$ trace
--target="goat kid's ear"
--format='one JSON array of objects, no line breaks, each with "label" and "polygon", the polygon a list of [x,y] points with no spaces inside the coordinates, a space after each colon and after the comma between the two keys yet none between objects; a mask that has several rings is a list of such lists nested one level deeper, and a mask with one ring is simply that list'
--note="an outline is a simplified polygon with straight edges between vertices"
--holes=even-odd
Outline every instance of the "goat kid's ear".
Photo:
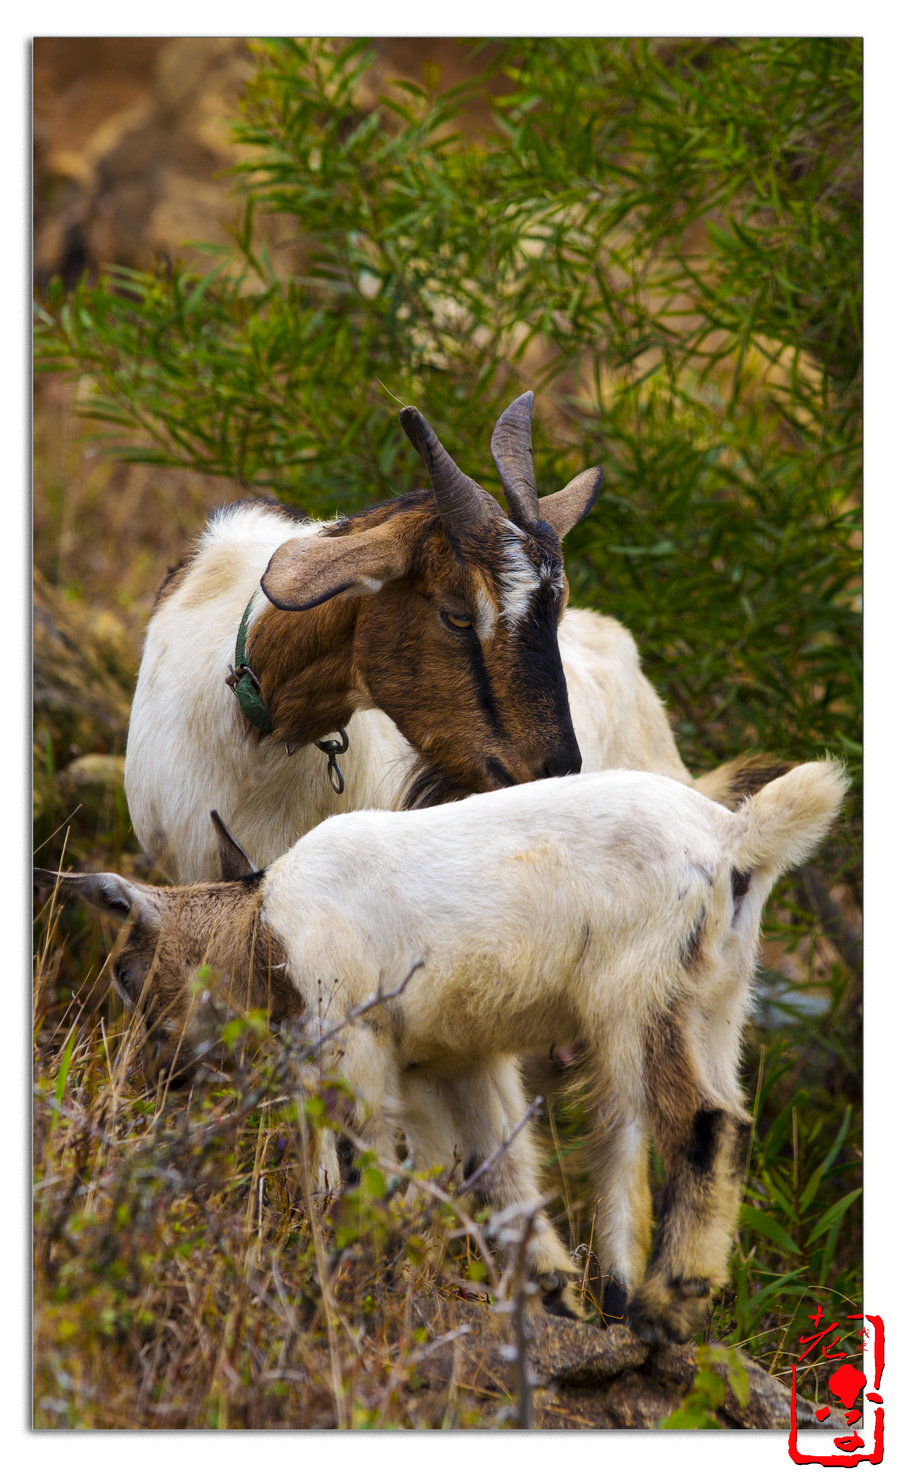
[{"label": "goat kid's ear", "polygon": [[62,874],[35,868],[34,873],[34,887],[56,889],[65,896],[76,899],[100,911],[118,923],[137,920],[159,925],[159,909],[148,887],[129,881],[114,873],[78,874]]},{"label": "goat kid's ear", "polygon": [[600,467],[592,467],[583,471],[561,490],[541,498],[538,502],[538,512],[540,519],[548,523],[556,532],[560,539],[588,514],[597,499],[604,474]]},{"label": "goat kid's ear", "polygon": [[290,539],[276,549],[261,580],[262,590],[276,608],[292,611],[309,610],[339,595],[368,596],[378,592],[383,585],[404,576],[409,571],[409,551],[394,529],[389,525],[341,537],[310,536]]},{"label": "goat kid's ear", "polygon": [[233,837],[216,810],[212,810],[210,816],[216,830],[221,878],[226,881],[239,879],[255,873],[254,868],[246,853]]}]

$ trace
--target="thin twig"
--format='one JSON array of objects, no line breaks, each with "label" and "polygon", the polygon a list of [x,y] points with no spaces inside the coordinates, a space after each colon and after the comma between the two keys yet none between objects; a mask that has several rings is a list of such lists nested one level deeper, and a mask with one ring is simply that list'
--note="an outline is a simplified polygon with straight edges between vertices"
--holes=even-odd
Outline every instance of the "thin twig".
[{"label": "thin twig", "polygon": [[528,1356],[533,1337],[527,1318],[527,1301],[537,1293],[537,1285],[529,1279],[527,1249],[539,1214],[547,1202],[542,1199],[528,1204],[509,1207],[495,1221],[495,1225],[517,1216],[522,1225],[515,1239],[518,1250],[507,1275],[515,1285],[515,1291],[504,1304],[498,1306],[497,1311],[512,1313],[515,1343],[503,1352],[515,1366],[518,1407],[516,1424],[518,1429],[533,1430],[533,1390],[536,1383],[532,1376]]},{"label": "thin twig", "polygon": [[402,982],[395,988],[388,992],[379,991],[357,1007],[348,1012],[342,1020],[321,1037],[308,1045],[308,1056],[313,1056],[323,1048],[325,1044],[352,1022],[377,1006],[402,994],[415,972],[422,968],[426,962],[422,959],[414,964]]},{"label": "thin twig", "polygon": [[455,1341],[471,1332],[471,1326],[468,1322],[463,1324],[449,1331],[435,1340],[422,1346],[409,1356],[407,1364],[412,1365],[420,1363],[423,1359],[445,1345]]},{"label": "thin twig", "polygon": [[[377,1162],[380,1169],[396,1177],[402,1177],[443,1205],[449,1207],[467,1234],[472,1237],[483,1260],[491,1282],[491,1290],[496,1293],[500,1289],[501,1280],[481,1229],[461,1206],[455,1196],[445,1191],[434,1182],[418,1174],[400,1162],[379,1157]],[[357,1149],[363,1151],[367,1149],[366,1143],[345,1126],[341,1126],[342,1131]],[[397,1185],[392,1183],[391,1195],[396,1191]]]},{"label": "thin twig", "polygon": [[473,1189],[478,1180],[482,1177],[509,1148],[517,1136],[525,1127],[540,1107],[543,1101],[542,1096],[537,1095],[525,1114],[515,1126],[511,1132],[471,1176],[464,1180],[458,1189],[459,1193],[465,1193]]}]

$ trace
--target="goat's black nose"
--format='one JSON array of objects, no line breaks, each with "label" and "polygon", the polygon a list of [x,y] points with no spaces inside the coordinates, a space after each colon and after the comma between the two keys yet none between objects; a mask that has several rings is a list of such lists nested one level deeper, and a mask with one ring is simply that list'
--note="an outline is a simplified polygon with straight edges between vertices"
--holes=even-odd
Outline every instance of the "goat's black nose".
[{"label": "goat's black nose", "polygon": [[543,778],[563,776],[580,772],[582,764],[581,754],[577,744],[563,748],[551,755],[544,763],[538,775]]}]

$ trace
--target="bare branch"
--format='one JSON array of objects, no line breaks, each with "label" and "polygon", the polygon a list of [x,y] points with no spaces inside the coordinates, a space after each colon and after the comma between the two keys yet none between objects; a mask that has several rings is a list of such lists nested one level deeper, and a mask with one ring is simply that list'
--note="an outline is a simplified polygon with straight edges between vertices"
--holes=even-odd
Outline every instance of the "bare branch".
[{"label": "bare branch", "polygon": [[[421,1175],[400,1162],[379,1157],[377,1162],[380,1169],[395,1178],[389,1182],[388,1195],[394,1195],[401,1177],[440,1203],[449,1207],[467,1234],[471,1236],[482,1258],[491,1282],[491,1291],[496,1293],[500,1289],[501,1280],[481,1228],[460,1205],[455,1196],[443,1190],[436,1182]],[[367,1149],[366,1143],[343,1124],[340,1129],[358,1150],[363,1151]]]},{"label": "bare branch", "polygon": [[516,1137],[525,1127],[540,1107],[543,1101],[542,1096],[537,1095],[523,1117],[516,1125],[512,1131],[470,1177],[463,1181],[458,1190],[461,1194],[470,1191],[480,1179],[508,1149]]},{"label": "bare branch", "polygon": [[533,1391],[535,1383],[529,1363],[529,1349],[533,1342],[533,1334],[527,1319],[527,1300],[538,1292],[537,1285],[529,1279],[527,1251],[537,1218],[546,1202],[542,1199],[530,1203],[509,1207],[495,1221],[494,1225],[517,1217],[521,1225],[515,1240],[517,1248],[514,1259],[501,1281],[501,1291],[510,1283],[516,1290],[512,1293],[508,1292],[507,1301],[497,1306],[496,1311],[510,1313],[513,1319],[514,1343],[504,1351],[505,1357],[515,1365],[518,1406],[516,1425],[518,1429],[533,1429]]},{"label": "bare branch", "polygon": [[416,962],[399,985],[391,991],[385,992],[379,991],[355,1008],[351,1009],[341,1021],[315,1041],[308,1045],[309,1056],[314,1056],[335,1036],[356,1019],[380,1005],[393,999],[402,994],[412,977],[425,963],[423,959]]}]

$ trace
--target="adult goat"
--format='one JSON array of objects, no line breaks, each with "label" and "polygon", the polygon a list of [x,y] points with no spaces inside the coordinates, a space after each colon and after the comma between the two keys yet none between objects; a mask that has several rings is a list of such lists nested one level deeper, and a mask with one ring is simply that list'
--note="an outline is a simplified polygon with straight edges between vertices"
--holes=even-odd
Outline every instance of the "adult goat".
[{"label": "adult goat", "polygon": [[[427,806],[469,793],[549,775],[617,767],[656,771],[688,784],[694,780],[680,758],[662,702],[642,673],[635,641],[618,621],[586,610],[569,610],[559,539],[588,512],[599,490],[600,469],[585,470],[561,491],[538,498],[531,445],[531,392],[514,400],[495,425],[490,448],[510,513],[456,466],[417,410],[403,409],[400,421],[428,469],[433,491],[413,493],[332,523],[298,522],[277,506],[243,502],[213,515],[194,554],[163,586],[149,627],[133,705],[125,763],[126,796],[137,837],[162,870],[179,883],[215,877],[217,852],[206,814],[216,806],[257,865],[267,864],[326,816],[353,809]],[[696,779],[697,789],[727,805],[785,768],[741,758]],[[337,768],[338,743],[321,739],[345,726],[350,749]],[[341,770],[340,793],[327,779]]]},{"label": "adult goat", "polygon": [[[437,779],[446,797],[580,770],[581,758],[571,721],[556,630],[568,594],[559,540],[594,504],[602,472],[586,469],[562,490],[504,514],[496,500],[457,467],[417,409],[405,408],[400,422],[426,465],[432,487],[330,523],[298,522],[270,504],[241,503],[212,516],[194,554],[164,585],[150,621],[132,709],[125,768],[126,795],[137,838],[164,871],[179,881],[209,877],[215,872],[207,813],[218,806],[257,863],[268,861],[331,812],[365,806],[394,807],[409,788],[410,764],[417,752],[428,774],[409,801],[423,801]],[[339,779],[336,743],[323,739],[346,726],[351,746]]]}]

